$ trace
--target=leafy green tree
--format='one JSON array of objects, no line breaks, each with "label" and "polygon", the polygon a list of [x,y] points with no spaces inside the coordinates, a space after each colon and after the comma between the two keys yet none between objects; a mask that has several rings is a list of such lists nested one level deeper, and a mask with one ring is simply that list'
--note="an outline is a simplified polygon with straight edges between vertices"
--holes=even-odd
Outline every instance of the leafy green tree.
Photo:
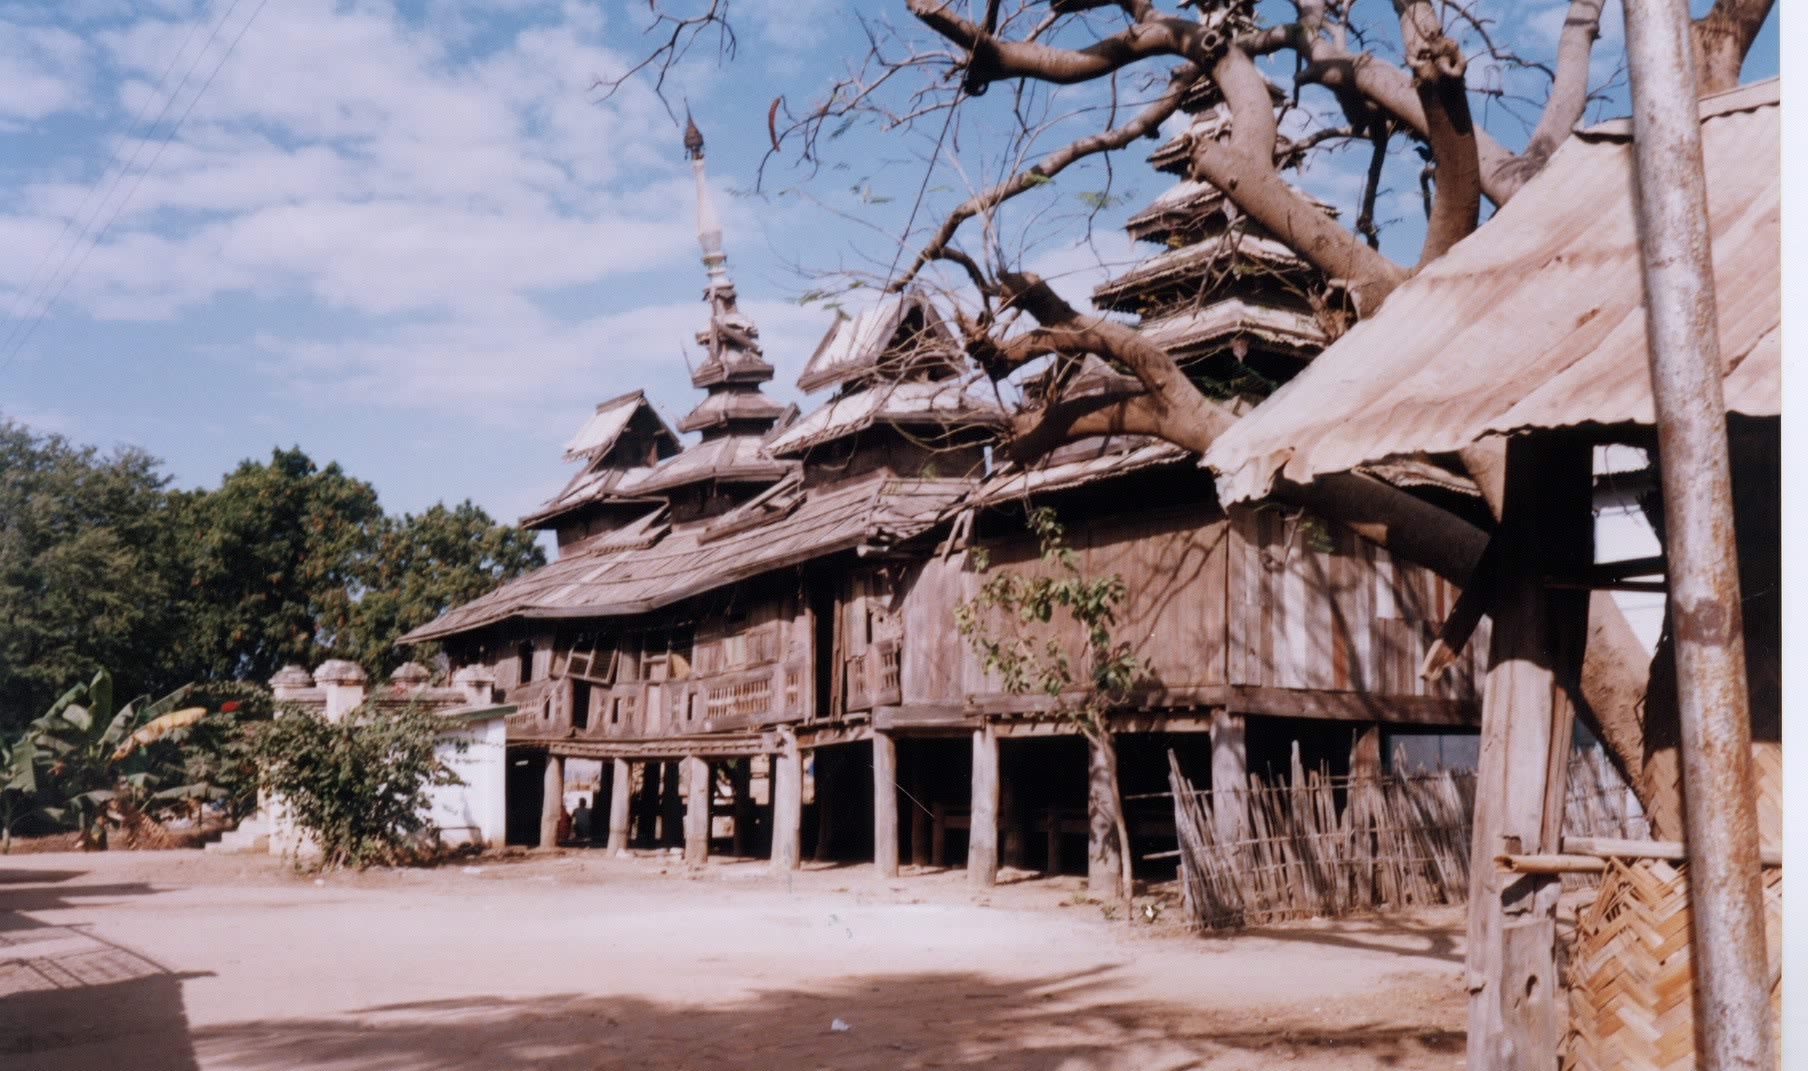
[{"label": "leafy green tree", "polygon": [[504,582],[545,564],[545,556],[529,531],[496,524],[485,511],[467,500],[452,509],[438,503],[422,513],[384,521],[361,576],[362,587],[338,646],[338,656],[355,661],[374,674],[386,675],[408,657],[421,658],[424,651],[402,652],[395,641],[406,632],[430,621],[447,609],[479,597]]},{"label": "leafy green tree", "polygon": [[156,459],[130,448],[105,455],[0,418],[0,737],[47,707],[70,679],[86,678],[100,665],[119,666],[121,686],[131,692],[160,691],[179,682],[161,655],[181,610],[177,601],[183,564],[168,519],[167,477],[158,472]]},{"label": "leafy green tree", "polygon": [[20,823],[42,812],[38,796],[36,750],[30,736],[22,735],[8,742],[0,739],[0,854],[10,853],[14,832]]},{"label": "leafy green tree", "polygon": [[335,462],[321,469],[299,448],[274,451],[267,465],[248,460],[226,476],[218,489],[177,495],[176,524],[189,541],[191,566],[183,649],[176,655],[195,679],[267,680],[286,662],[313,665],[337,653],[337,642],[349,627],[367,558],[374,551],[383,516],[373,487],[344,473]]},{"label": "leafy green tree", "polygon": [[309,833],[320,850],[319,865],[328,868],[404,861],[414,856],[416,839],[427,827],[428,787],[463,783],[438,754],[439,731],[446,726],[438,717],[416,706],[390,711],[368,703],[334,721],[308,710],[286,710],[258,731],[254,744],[265,788],[282,800],[282,806],[299,827]]},{"label": "leafy green tree", "polygon": [[[1107,715],[1148,672],[1128,643],[1115,639],[1116,611],[1128,593],[1121,576],[1089,577],[1082,573],[1053,509],[1039,508],[1028,513],[1028,525],[1038,541],[1042,570],[1036,574],[1002,569],[991,573],[974,597],[956,606],[955,618],[958,631],[1010,694],[1042,693],[1054,713],[1072,722],[1088,742],[1098,812],[1092,819],[1109,827],[1108,835],[1092,837],[1095,847],[1117,864],[1118,890],[1128,920],[1133,887],[1128,833],[1122,803],[1116,750]],[[991,563],[982,548],[975,556],[975,568],[985,573]],[[1068,651],[1076,633],[1080,640],[1077,668]]]}]

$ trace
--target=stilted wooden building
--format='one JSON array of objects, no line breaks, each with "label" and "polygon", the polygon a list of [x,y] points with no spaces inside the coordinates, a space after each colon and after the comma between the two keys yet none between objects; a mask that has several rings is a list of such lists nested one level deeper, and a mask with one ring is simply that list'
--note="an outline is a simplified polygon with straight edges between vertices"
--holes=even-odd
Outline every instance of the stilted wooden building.
[{"label": "stilted wooden building", "polygon": [[[729,281],[696,139],[692,142],[710,319],[694,381],[708,395],[678,427],[702,438],[684,449],[637,391],[600,406],[565,451],[583,467],[562,493],[523,522],[558,532],[559,559],[411,633],[407,642],[440,641],[454,667],[486,666],[513,714],[508,723],[511,840],[551,842],[568,758],[603,760],[609,847],[678,843],[699,863],[715,844],[794,868],[806,856],[875,859],[883,872],[964,859],[976,881],[989,884],[1000,864],[1057,872],[1082,867],[1108,875],[1086,745],[1071,722],[1036,698],[1007,694],[956,632],[953,611],[994,571],[1043,567],[1024,522],[1025,503],[1055,507],[1085,573],[1122,575],[1130,592],[1119,629],[1149,667],[1149,678],[1113,719],[1126,795],[1165,790],[1170,747],[1197,783],[1243,783],[1251,771],[1287,769],[1295,751],[1338,772],[1381,761],[1380,731],[1468,731],[1480,717],[1472,660],[1428,684],[1415,671],[1456,594],[1445,582],[1321,520],[1257,506],[1223,510],[1197,457],[1161,442],[1115,438],[1072,444],[1030,466],[993,465],[989,448],[1006,415],[974,390],[964,355],[930,303],[918,294],[891,295],[833,326],[807,364],[799,385],[830,396],[813,412],[793,420],[759,390],[772,374]],[[1201,350],[1253,336],[1278,360],[1300,361],[1315,338],[1298,308],[1266,319],[1247,293],[1231,330],[1175,343]],[[1130,814],[1133,855],[1172,845],[1172,810],[1164,804]],[[1210,224],[1170,223],[1164,234],[1208,234]],[[1221,203],[1189,208],[1222,219]]]}]

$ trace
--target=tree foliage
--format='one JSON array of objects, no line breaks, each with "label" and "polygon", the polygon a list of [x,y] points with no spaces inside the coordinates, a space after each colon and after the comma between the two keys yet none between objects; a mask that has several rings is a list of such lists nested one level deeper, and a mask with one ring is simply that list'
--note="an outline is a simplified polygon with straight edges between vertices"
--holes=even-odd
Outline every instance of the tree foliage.
[{"label": "tree foliage", "polygon": [[385,675],[406,656],[394,646],[402,633],[545,562],[531,534],[497,523],[469,500],[453,508],[437,505],[417,515],[386,516],[372,487],[331,464],[321,467],[298,448],[274,450],[267,462],[244,461],[213,490],[170,491],[155,459],[129,448],[105,455],[0,419],[0,743],[49,706],[68,685],[107,666],[124,694],[162,694],[187,682],[265,681],[288,661],[310,666],[333,657],[353,659],[374,675]]},{"label": "tree foliage", "polygon": [[172,684],[162,672],[163,649],[172,629],[178,581],[166,511],[166,481],[152,457],[128,448],[106,455],[70,444],[59,435],[39,436],[20,425],[0,418],[0,736],[46,707],[71,680],[89,678],[100,665],[120,667],[120,686],[129,692],[162,688]]},{"label": "tree foliage", "polygon": [[322,867],[361,866],[404,861],[416,855],[418,835],[425,831],[429,786],[461,784],[456,774],[438,755],[439,733],[445,726],[435,715],[413,706],[390,710],[368,703],[334,721],[308,710],[285,710],[258,732],[254,746],[265,788],[281,800],[282,809],[312,837]]}]

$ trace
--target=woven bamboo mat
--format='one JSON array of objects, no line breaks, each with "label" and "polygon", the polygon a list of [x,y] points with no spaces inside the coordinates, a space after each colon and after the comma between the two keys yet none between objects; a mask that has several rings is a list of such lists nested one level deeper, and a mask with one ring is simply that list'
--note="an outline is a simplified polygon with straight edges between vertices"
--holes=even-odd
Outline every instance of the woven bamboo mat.
[{"label": "woven bamboo mat", "polygon": [[[1563,1047],[1562,1067],[1575,1071],[1668,1071],[1696,1066],[1690,943],[1690,914],[1685,867],[1658,860],[1610,861],[1595,902],[1578,916],[1569,974],[1570,1028]],[[1776,970],[1781,928],[1781,867],[1768,867],[1763,874],[1773,1022],[1780,1022],[1780,974]]]}]

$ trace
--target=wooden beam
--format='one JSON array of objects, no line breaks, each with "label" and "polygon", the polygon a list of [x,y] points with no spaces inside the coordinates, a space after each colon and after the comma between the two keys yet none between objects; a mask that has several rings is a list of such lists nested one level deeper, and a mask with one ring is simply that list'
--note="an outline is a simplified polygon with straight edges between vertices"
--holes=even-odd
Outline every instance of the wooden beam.
[{"label": "wooden beam", "polygon": [[625,852],[628,848],[630,823],[631,766],[627,760],[619,758],[612,760],[613,772],[608,820],[607,851],[613,854]]},{"label": "wooden beam", "polygon": [[899,846],[897,760],[897,745],[891,734],[875,731],[872,740],[873,753],[874,827],[874,859],[877,872],[883,877],[896,877],[899,871]]},{"label": "wooden beam", "polygon": [[779,731],[781,750],[772,758],[772,806],[771,867],[775,872],[786,873],[797,870],[801,864],[801,805],[802,776],[801,753],[794,736],[787,728]]},{"label": "wooden beam", "polygon": [[998,740],[989,724],[972,732],[972,794],[969,820],[967,873],[969,884],[978,888],[989,888],[995,884],[998,866],[999,762]]},{"label": "wooden beam", "polygon": [[684,856],[687,866],[697,867],[706,864],[709,852],[711,780],[713,775],[708,760],[691,755],[683,760],[687,782],[687,799],[684,817]]}]

